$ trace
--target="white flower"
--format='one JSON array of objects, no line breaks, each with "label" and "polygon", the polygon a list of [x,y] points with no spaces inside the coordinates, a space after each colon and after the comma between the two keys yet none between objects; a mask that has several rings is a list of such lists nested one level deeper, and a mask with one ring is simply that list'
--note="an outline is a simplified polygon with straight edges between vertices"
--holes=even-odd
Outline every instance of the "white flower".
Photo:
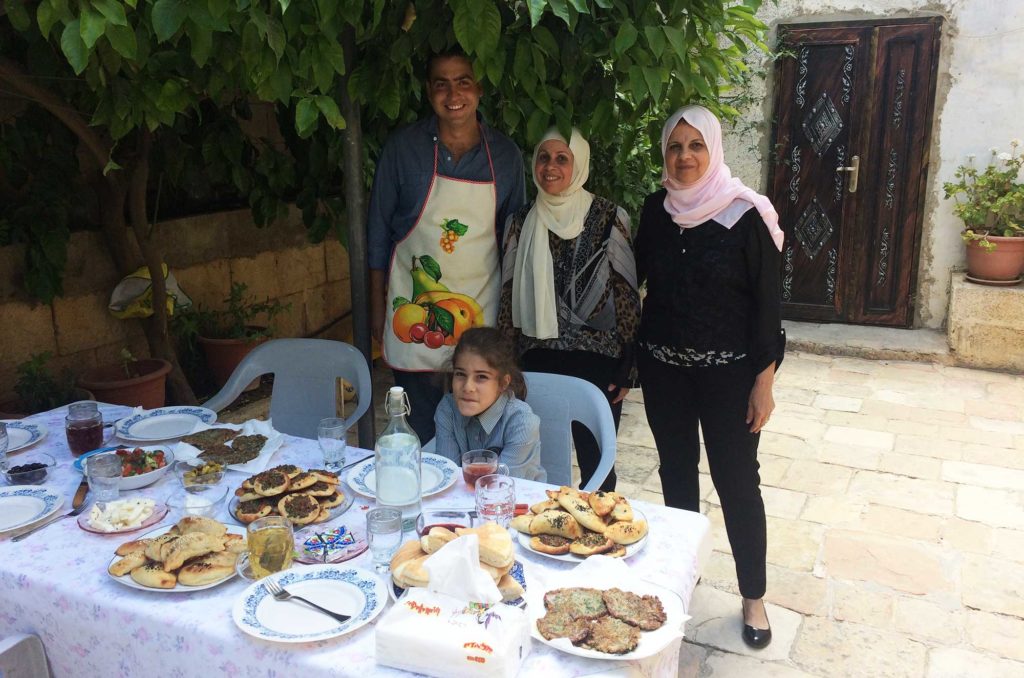
[{"label": "white flower", "polygon": [[967,154],[967,159],[969,162],[973,162],[976,158],[976,154],[972,153],[968,153],[970,154]]},{"label": "white flower", "polygon": [[1021,141],[1018,139],[1012,139],[1010,142],[1011,148],[1015,148],[1021,145]]},{"label": "white flower", "polygon": [[997,148],[995,147],[990,147],[990,149],[989,150],[992,155],[996,155],[999,152]]},{"label": "white flower", "polygon": [[998,154],[998,159],[1005,162],[1012,160],[1012,157],[1010,153],[1003,152]]}]

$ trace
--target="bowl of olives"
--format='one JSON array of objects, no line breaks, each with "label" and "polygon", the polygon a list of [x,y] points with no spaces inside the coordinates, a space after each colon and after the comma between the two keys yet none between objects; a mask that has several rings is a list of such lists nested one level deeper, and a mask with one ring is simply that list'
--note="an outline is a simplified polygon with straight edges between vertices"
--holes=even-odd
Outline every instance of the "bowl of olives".
[{"label": "bowl of olives", "polygon": [[51,455],[39,452],[18,455],[16,464],[12,464],[10,458],[2,469],[2,474],[9,485],[38,485],[43,483],[56,465],[55,459]]},{"label": "bowl of olives", "polygon": [[177,461],[174,466],[174,471],[183,487],[187,488],[196,485],[217,485],[223,477],[224,471],[223,465],[215,462],[206,461],[199,459]]}]

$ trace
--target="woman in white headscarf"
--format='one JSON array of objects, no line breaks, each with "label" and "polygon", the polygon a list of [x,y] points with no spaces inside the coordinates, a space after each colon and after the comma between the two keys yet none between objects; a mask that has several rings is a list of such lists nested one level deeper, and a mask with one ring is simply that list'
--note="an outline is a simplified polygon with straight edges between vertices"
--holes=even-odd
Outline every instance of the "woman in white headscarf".
[{"label": "woman in white headscarf", "polygon": [[773,411],[772,383],[786,341],[781,328],[780,252],[784,236],[770,201],[733,177],[724,162],[720,122],[708,109],[698,106],[687,106],[675,113],[665,124],[662,135],[663,189],[649,196],[644,205],[636,240],[638,280],[647,286],[638,341],[638,368],[647,416],[658,450],[665,505],[700,511],[698,423],[735,560],[740,592],[743,596],[744,640],[754,648],[764,648],[772,637],[762,600],[766,586],[766,520],[759,485],[757,454],[759,433]]},{"label": "woman in white headscarf", "polygon": [[[523,370],[563,374],[578,377],[594,383],[608,398],[617,428],[623,400],[633,379],[633,347],[639,320],[639,300],[628,216],[620,207],[583,189],[591,168],[589,143],[574,129],[568,142],[556,129],[549,130],[534,149],[533,178],[538,190],[536,201],[510,216],[506,224],[502,270],[502,295],[497,326],[515,340]],[[573,424],[573,436],[584,485],[596,469],[600,456],[597,441],[586,427]],[[600,488],[613,491],[616,479],[614,467]]]}]

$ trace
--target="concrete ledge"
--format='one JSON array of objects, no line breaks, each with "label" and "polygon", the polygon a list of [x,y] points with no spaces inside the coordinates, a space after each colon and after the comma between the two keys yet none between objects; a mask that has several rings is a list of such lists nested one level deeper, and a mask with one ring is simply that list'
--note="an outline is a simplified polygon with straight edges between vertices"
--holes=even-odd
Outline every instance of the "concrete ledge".
[{"label": "concrete ledge", "polygon": [[938,330],[924,329],[900,329],[840,324],[823,324],[789,321],[783,321],[787,334],[787,350],[838,356],[858,357],[867,359],[929,362],[953,365],[954,359],[950,352],[945,333]]},{"label": "concrete ledge", "polygon": [[948,341],[957,362],[976,367],[1024,372],[1024,286],[1002,287],[986,286],[967,282],[963,273],[954,273],[952,277],[948,326]]}]

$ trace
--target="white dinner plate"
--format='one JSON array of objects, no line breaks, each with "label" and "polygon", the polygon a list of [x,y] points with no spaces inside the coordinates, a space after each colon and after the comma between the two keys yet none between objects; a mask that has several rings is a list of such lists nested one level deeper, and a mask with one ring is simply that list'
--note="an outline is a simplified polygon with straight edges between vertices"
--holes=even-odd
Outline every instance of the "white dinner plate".
[{"label": "white dinner plate", "polygon": [[[233,620],[240,629],[250,635],[267,640],[292,643],[312,642],[340,636],[362,627],[374,619],[384,608],[388,599],[387,586],[381,578],[367,570],[351,566],[326,564],[297,567],[273,574],[250,585],[237,600],[232,611]],[[303,597],[337,613],[350,615],[351,619],[342,623],[298,601],[278,601],[268,592],[263,583],[270,578],[294,595]]]},{"label": "white dinner plate", "polygon": [[[204,590],[218,585],[235,577],[236,573],[233,568],[229,576],[215,582],[197,586],[185,586],[177,583],[173,588],[166,589],[147,587],[138,583],[128,574],[118,577],[109,573],[109,566],[122,558],[115,554],[108,564],[107,574],[114,580],[121,584],[138,590],[157,593],[177,593]],[[169,531],[174,525],[166,525],[136,537],[132,539],[151,539],[159,536]],[[227,525],[227,533],[246,536],[246,529],[235,526]],[[113,548],[117,548],[116,544]]]},{"label": "white dinner plate", "polygon": [[132,441],[155,441],[172,439],[182,437],[191,433],[201,424],[211,424],[217,420],[217,414],[208,408],[185,406],[173,406],[153,409],[137,413],[116,422],[115,433],[120,439]]},{"label": "white dinner plate", "polygon": [[[531,536],[517,531],[516,534],[519,545],[525,550],[532,553],[549,558],[565,562],[578,563],[583,562],[587,557],[570,553],[558,555],[546,553],[533,549],[530,545]],[[649,533],[639,541],[626,546],[626,553],[624,558],[630,558],[644,548],[649,536]],[[633,507],[634,520],[646,520],[644,514],[635,507]]]},{"label": "white dinner plate", "polygon": [[6,425],[8,437],[8,453],[16,451],[32,445],[41,440],[47,435],[48,430],[45,425],[17,420],[2,420]]},{"label": "white dinner plate", "polygon": [[0,488],[0,533],[6,532],[27,526],[51,515],[57,511],[63,503],[63,496],[43,487],[16,487]]},{"label": "white dinner plate", "polygon": [[[528,605],[526,609],[530,619],[531,634],[536,640],[566,653],[589,658],[624,661],[643,659],[655,655],[677,639],[683,637],[683,626],[689,617],[686,613],[684,604],[679,595],[669,589],[645,580],[631,579],[626,581],[619,581],[595,587],[604,590],[615,587],[641,595],[654,595],[658,597],[666,614],[666,621],[661,627],[653,631],[640,631],[640,638],[637,646],[633,651],[622,654],[610,654],[580,646],[574,646],[568,638],[545,639],[537,629],[537,620],[547,614],[542,597],[549,591],[527,592]],[[581,586],[593,585],[593,582],[580,582]]]},{"label": "white dinner plate", "polygon": [[[461,471],[454,461],[440,455],[429,453],[422,453],[421,482],[422,497],[427,497],[439,493],[452,485]],[[347,481],[348,485],[358,493],[369,498],[375,498],[376,480],[374,462],[372,458],[355,465],[350,472]]]}]

